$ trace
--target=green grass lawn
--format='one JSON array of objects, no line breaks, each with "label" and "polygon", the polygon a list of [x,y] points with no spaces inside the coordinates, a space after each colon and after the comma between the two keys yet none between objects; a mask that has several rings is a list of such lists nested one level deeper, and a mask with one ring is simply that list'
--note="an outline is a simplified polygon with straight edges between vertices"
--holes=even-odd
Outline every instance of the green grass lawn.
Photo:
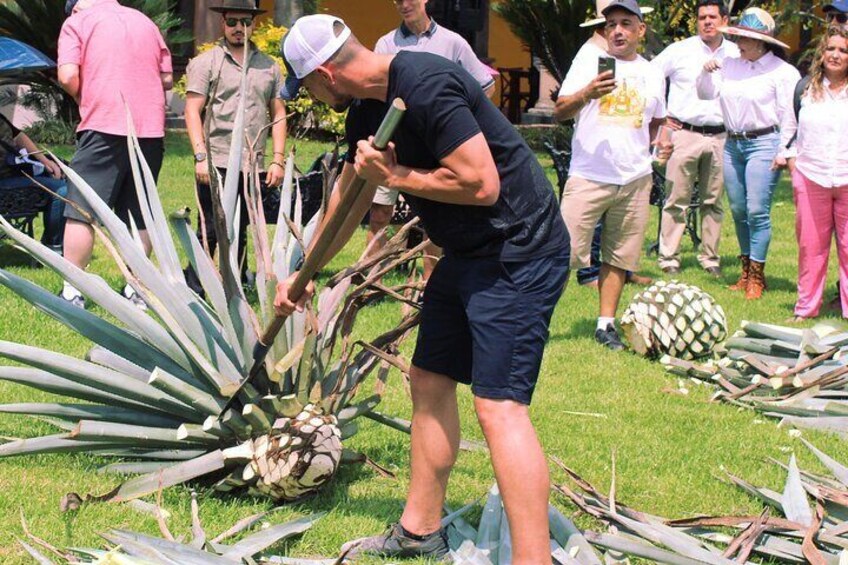
[{"label": "green grass lawn", "polygon": [[[803,468],[820,469],[813,457],[773,421],[727,405],[708,403],[711,388],[688,384],[689,395],[670,394],[662,389],[678,387],[676,379],[665,374],[659,365],[633,355],[609,353],[592,341],[598,302],[595,290],[569,285],[552,321],[551,334],[531,414],[547,452],[560,458],[603,490],[611,480],[611,452],[617,453],[617,500],[639,509],[672,518],[703,514],[759,513],[762,506],[719,479],[723,467],[755,483],[782,490],[784,474],[766,459],[770,456],[786,462],[794,449]],[[30,563],[15,539],[23,535],[19,513],[25,514],[33,533],[60,546],[98,546],[98,532],[117,527],[157,533],[156,520],[122,505],[87,506],[71,521],[59,511],[59,499],[67,492],[104,494],[117,484],[118,477],[95,474],[102,461],[88,456],[54,455],[0,460],[0,563]],[[278,550],[298,556],[331,556],[346,539],[377,533],[398,517],[408,479],[408,437],[368,421],[349,444],[398,473],[398,480],[382,478],[363,466],[343,468],[329,487],[313,499],[281,509],[276,516],[281,520],[320,510],[329,514],[303,537]],[[790,187],[784,179],[777,194],[773,214],[775,229],[767,272],[770,289],[763,301],[749,302],[725,289],[737,273],[736,246],[729,212],[725,221],[723,252],[726,280],[718,283],[699,270],[689,242],[684,247],[684,271],[679,278],[710,291],[727,312],[731,331],[744,319],[781,323],[793,313],[797,252],[793,230],[794,212]],[[2,288],[0,338],[82,356],[90,344]],[[194,204],[191,153],[185,135],[172,134],[167,137],[167,154],[160,180],[160,192],[166,211]],[[209,533],[216,534],[247,515],[272,506],[268,500],[216,495],[200,486],[201,518]],[[456,507],[483,495],[494,479],[486,454],[462,452],[451,480],[449,503]],[[0,266],[58,292],[62,282],[49,270],[32,268],[27,257],[4,243],[0,245]],[[357,332],[363,336],[373,336],[398,320],[399,310],[394,304],[382,303],[361,313]],[[170,524],[175,533],[188,533],[190,487],[175,487],[163,493],[164,506],[173,514]],[[48,424],[18,417],[0,416],[0,437],[26,437],[47,432]],[[395,374],[382,411],[409,418],[410,403]],[[5,402],[47,402],[49,395],[0,382],[0,398]],[[848,447],[835,437],[805,431],[804,435],[838,460],[848,463]],[[467,388],[460,393],[464,437],[483,439],[473,413],[471,396]],[[103,248],[97,248],[91,270],[105,276],[115,289],[122,285],[118,271]],[[364,245],[363,231],[330,266],[328,273],[353,261]],[[298,164],[304,169],[323,148],[319,143],[298,142]],[[645,259],[641,272],[656,277],[661,274],[653,260]],[[569,514],[575,510],[555,495],[551,499]],[[648,238],[652,242],[656,232],[656,211]],[[624,305],[637,289],[626,287]],[[411,355],[411,339],[403,349]],[[578,413],[602,414],[601,419]],[[553,470],[554,481],[563,475]]]}]

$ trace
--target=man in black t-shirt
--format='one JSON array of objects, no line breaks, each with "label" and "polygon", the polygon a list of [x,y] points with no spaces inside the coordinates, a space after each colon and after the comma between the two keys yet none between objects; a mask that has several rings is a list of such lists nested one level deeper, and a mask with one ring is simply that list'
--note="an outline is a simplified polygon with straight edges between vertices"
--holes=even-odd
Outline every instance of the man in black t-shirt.
[{"label": "man in black t-shirt", "polygon": [[[340,191],[348,187],[356,174],[368,183],[322,263],[326,263],[346,243],[369,206],[378,185],[400,190],[427,226],[428,235],[445,251],[426,287],[417,344],[410,372],[413,405],[410,485],[403,516],[387,535],[358,540],[353,552],[369,552],[395,557],[444,555],[449,550],[440,523],[448,478],[456,458],[460,438],[456,383],[471,384],[477,416],[489,446],[495,473],[512,529],[513,564],[551,563],[547,511],[549,480],[545,458],[529,418],[528,408],[538,375],[551,315],[567,281],[570,243],[551,185],[530,149],[466,71],[442,57],[424,53],[376,54],[364,48],[340,19],[325,14],[299,18],[284,39],[282,51],[289,73],[282,97],[292,99],[302,84],[312,95],[339,110],[349,108],[346,129],[351,151],[330,201],[327,218],[336,210]],[[369,141],[396,96],[405,101],[407,111],[387,151],[375,151]],[[286,316],[305,302],[294,303],[289,296],[291,279],[279,283],[275,305],[279,314]]]}]

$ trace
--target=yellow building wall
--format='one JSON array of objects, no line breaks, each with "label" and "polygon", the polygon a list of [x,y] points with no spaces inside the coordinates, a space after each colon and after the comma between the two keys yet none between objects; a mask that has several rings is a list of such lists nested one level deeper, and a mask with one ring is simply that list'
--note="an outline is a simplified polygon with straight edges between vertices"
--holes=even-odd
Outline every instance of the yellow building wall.
[{"label": "yellow building wall", "polygon": [[[400,18],[391,0],[324,0],[320,3],[321,11],[339,16],[350,26],[354,33],[365,46],[372,47],[381,36],[398,26],[400,22]],[[530,67],[530,56],[521,43],[510,31],[505,21],[493,12],[490,12],[489,57],[493,60],[492,67]],[[273,5],[273,0],[262,0],[262,5]]]}]

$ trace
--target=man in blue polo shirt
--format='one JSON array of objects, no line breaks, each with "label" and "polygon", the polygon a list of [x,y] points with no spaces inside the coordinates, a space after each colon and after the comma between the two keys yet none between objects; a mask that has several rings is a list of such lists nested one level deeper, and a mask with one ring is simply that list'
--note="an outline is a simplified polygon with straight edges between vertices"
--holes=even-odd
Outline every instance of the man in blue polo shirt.
[{"label": "man in blue polo shirt", "polygon": [[[400,26],[380,38],[375,45],[374,52],[381,54],[395,54],[401,51],[426,52],[441,56],[458,64],[470,73],[489,97],[494,93],[494,79],[489,70],[477,57],[468,42],[460,35],[438,24],[428,16],[426,8],[428,0],[394,0],[395,5],[403,20]],[[390,224],[394,208],[398,198],[398,191],[379,186],[370,210],[367,238],[369,242],[383,229]],[[428,279],[442,250],[432,244],[426,251],[424,262],[424,279]]]},{"label": "man in blue polo shirt", "polygon": [[[341,19],[324,14],[299,18],[283,40],[282,53],[289,71],[283,98],[293,98],[301,84],[314,96],[338,110],[348,109],[346,132],[351,149],[325,217],[331,217],[339,203],[339,191],[347,189],[356,174],[367,181],[365,190],[351,208],[329,251],[320,259],[324,264],[348,242],[379,185],[400,190],[428,227],[429,237],[445,251],[427,284],[410,378],[413,409],[410,483],[403,515],[388,534],[359,540],[353,551],[375,553],[390,557],[445,556],[449,547],[440,523],[448,480],[456,459],[460,438],[457,383],[471,384],[477,418],[485,436],[510,525],[514,565],[546,565],[551,563],[547,512],[550,484],[545,457],[529,416],[529,406],[537,379],[551,316],[568,277],[570,243],[550,182],[527,144],[464,69],[441,57],[426,53],[377,54],[361,46]],[[407,108],[387,151],[379,152],[369,143],[393,99],[402,98]],[[295,304],[289,296],[292,277],[278,284],[275,307],[278,314],[287,315],[304,304],[312,288]],[[323,224],[313,238],[319,239]]]}]

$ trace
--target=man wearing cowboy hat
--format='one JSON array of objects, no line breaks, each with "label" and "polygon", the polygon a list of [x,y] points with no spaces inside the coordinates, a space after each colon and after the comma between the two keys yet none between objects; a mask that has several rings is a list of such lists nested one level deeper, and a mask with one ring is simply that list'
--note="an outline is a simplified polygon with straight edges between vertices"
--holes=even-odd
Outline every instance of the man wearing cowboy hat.
[{"label": "man wearing cowboy hat", "polygon": [[[602,262],[599,279],[599,316],[595,333],[596,342],[614,351],[624,350],[624,346],[615,328],[615,318],[627,271],[637,270],[649,214],[649,196],[652,183],[651,142],[665,117],[664,79],[637,51],[646,30],[641,9],[634,0],[613,0],[603,11],[609,54],[615,58],[616,72],[606,71],[599,73],[599,59],[588,59],[573,65],[561,89],[556,111],[559,120],[575,118],[570,169],[562,200],[561,209],[573,243],[572,265],[582,269],[590,264],[592,238],[599,219],[604,218],[601,242]],[[663,147],[661,156],[666,154],[668,147]]]},{"label": "man wearing cowboy hat", "polygon": [[[127,142],[127,106],[132,117],[142,153],[156,179],[160,170],[164,153],[165,91],[172,87],[172,67],[170,53],[156,24],[139,11],[122,6],[115,0],[69,0],[65,7],[68,18],[62,26],[58,43],[58,79],[63,88],[78,102],[81,118],[78,128],[77,150],[70,165],[128,225],[131,214],[139,233],[146,253],[150,254],[151,246],[136,194]],[[94,243],[94,233],[90,223],[92,210],[73,183],[69,183],[68,199],[88,214],[82,213],[74,206],[65,206],[64,258],[84,270],[90,261]],[[79,290],[66,282],[61,297],[79,307],[84,307],[85,301]],[[126,284],[123,294],[141,309],[146,307],[131,286]]]},{"label": "man wearing cowboy hat", "polygon": [[[274,124],[270,129],[273,151],[265,176],[267,186],[278,186],[283,176],[286,133],[285,107],[278,95],[282,82],[280,66],[270,57],[259,51],[249,38],[255,27],[255,17],[265,11],[256,8],[255,0],[224,0],[209,9],[219,14],[223,37],[216,46],[191,60],[187,68],[187,86],[185,112],[186,125],[194,154],[196,187],[199,206],[197,235],[213,257],[217,246],[217,238],[214,226],[210,174],[216,169],[222,183],[226,176],[233,129],[240,98],[240,89],[243,66],[248,68],[244,125],[246,139],[257,140],[255,150],[260,171],[265,171],[265,151],[270,122]],[[242,199],[238,251],[243,274],[248,273],[245,258],[248,218],[247,209]],[[196,274],[190,266],[186,271],[187,283],[200,295],[203,291]],[[204,110],[209,113],[209,140],[204,135]],[[241,162],[243,168],[248,166],[250,147],[245,146]],[[240,171],[234,171],[239,177],[239,197],[243,199],[243,176]]]},{"label": "man wearing cowboy hat", "polygon": [[728,25],[728,12],[724,0],[699,0],[696,8],[697,34],[669,46],[652,60],[652,64],[670,82],[667,123],[672,129],[675,149],[666,167],[667,197],[662,213],[658,263],[664,273],[674,275],[680,272],[680,246],[686,227],[686,215],[692,200],[692,191],[697,180],[700,196],[700,208],[702,241],[698,257],[701,267],[714,278],[721,278],[719,247],[723,214],[722,199],[724,190],[723,169],[723,154],[726,135],[720,106],[718,100],[704,101],[697,96],[695,83],[701,71],[701,66],[692,62],[739,56],[739,50],[733,42],[724,39],[719,27]]}]

